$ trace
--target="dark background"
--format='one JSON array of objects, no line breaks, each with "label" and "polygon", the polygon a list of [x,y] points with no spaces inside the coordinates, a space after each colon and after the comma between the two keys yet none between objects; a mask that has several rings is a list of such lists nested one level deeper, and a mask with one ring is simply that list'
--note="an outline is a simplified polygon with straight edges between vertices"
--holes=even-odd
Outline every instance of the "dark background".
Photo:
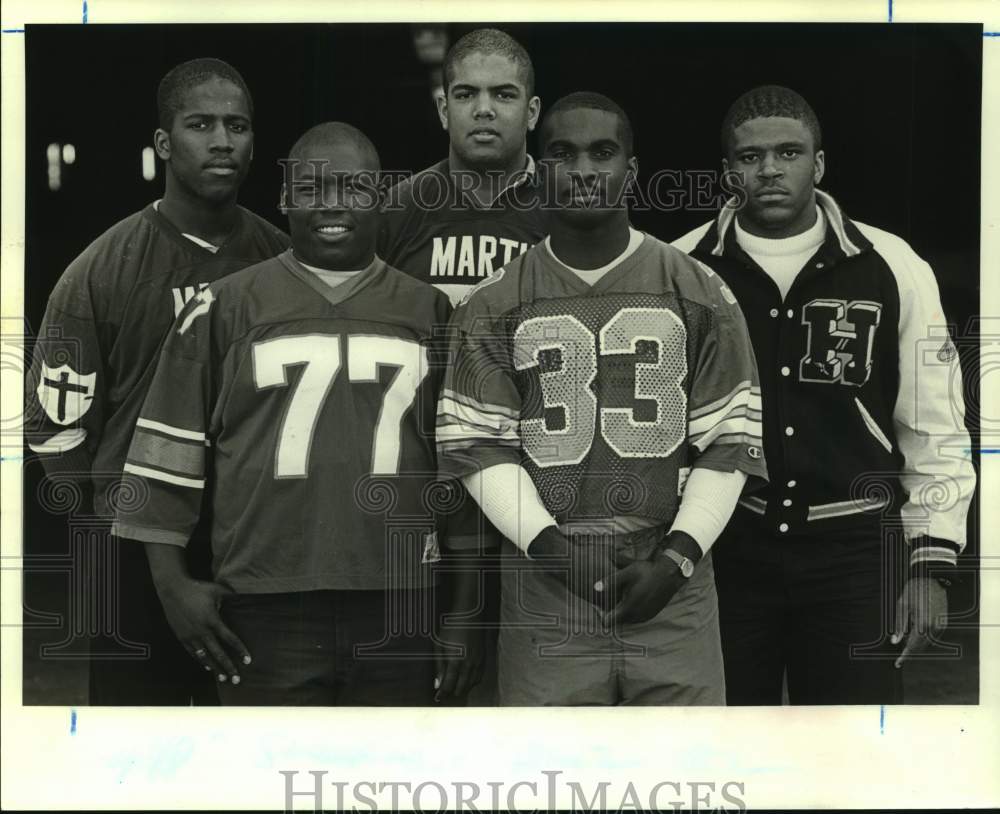
[{"label": "dark background", "polygon": [[[978,361],[968,323],[979,311],[980,147],[982,28],[975,25],[623,24],[502,24],[532,55],[542,107],[577,89],[603,92],[622,105],[632,120],[641,175],[650,176],[659,169],[716,170],[720,168],[719,125],[728,105],[745,90],[766,82],[790,86],[811,102],[822,124],[827,171],[821,187],[833,194],[851,217],[902,236],[935,269],[948,318],[955,324],[965,370],[970,422],[976,420]],[[375,141],[386,169],[418,171],[445,156],[447,145],[432,102],[431,70],[417,58],[412,25],[309,25],[148,25],[28,26],[26,33],[26,317],[29,328],[39,324],[49,292],[68,263],[101,232],[162,194],[162,165],[151,183],[141,177],[141,155],[156,127],[155,89],[164,72],[183,60],[210,55],[230,62],[242,73],[255,99],[255,161],[240,202],[286,229],[276,206],[281,175],[277,161],[307,127],[333,118],[357,125]],[[68,548],[66,518],[38,508],[39,464],[29,459],[25,471],[25,703],[80,703],[86,698],[85,671],[72,646],[42,659],[39,647],[67,637],[65,615],[67,603],[67,576],[57,570],[45,573],[37,563],[59,561]],[[918,663],[907,669],[908,702],[975,703],[979,695],[974,579],[953,597],[953,611],[972,610],[965,623],[954,623],[948,637],[962,646],[962,657]],[[634,225],[668,241],[710,218],[705,211],[635,212]],[[59,191],[48,189],[46,146],[73,143],[77,160],[63,169]],[[444,26],[450,43],[478,25]],[[969,554],[977,553],[976,511],[972,511]]]}]

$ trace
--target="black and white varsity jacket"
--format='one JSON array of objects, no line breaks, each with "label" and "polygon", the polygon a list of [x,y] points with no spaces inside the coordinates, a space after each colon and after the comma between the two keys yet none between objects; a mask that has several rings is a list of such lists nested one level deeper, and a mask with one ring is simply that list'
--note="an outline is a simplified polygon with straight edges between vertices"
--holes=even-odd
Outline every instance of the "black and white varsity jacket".
[{"label": "black and white varsity jacket", "polygon": [[763,491],[742,497],[734,521],[755,521],[776,536],[822,533],[824,529],[871,526],[897,516],[912,547],[910,561],[913,567],[954,563],[966,541],[966,520],[975,484],[957,351],[949,337],[934,273],[902,238],[846,218],[830,195],[816,191],[817,202],[827,217],[826,239],[796,278],[784,302],[774,281],[739,247],[732,224],[737,210],[728,206],[714,219],[672,243],[718,273],[735,294],[746,317],[759,369],[762,393],[765,456],[771,481]]}]

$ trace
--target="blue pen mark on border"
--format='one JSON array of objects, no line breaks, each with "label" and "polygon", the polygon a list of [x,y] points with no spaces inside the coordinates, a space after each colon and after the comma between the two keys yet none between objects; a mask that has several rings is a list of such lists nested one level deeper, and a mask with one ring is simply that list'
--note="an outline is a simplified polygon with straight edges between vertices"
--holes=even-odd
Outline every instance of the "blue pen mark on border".
[{"label": "blue pen mark on border", "polygon": [[14,28],[16,29],[2,29],[2,33],[7,34],[24,33],[25,29],[21,28],[20,29]]},{"label": "blue pen mark on border", "polygon": [[886,712],[885,705],[880,705],[880,734],[884,734],[885,724],[885,716]]},{"label": "blue pen mark on border", "polygon": [[893,22],[893,4],[892,0],[888,0],[888,22]]},{"label": "blue pen mark on border", "polygon": [[983,35],[985,37],[1000,37],[1000,31],[992,32],[983,31]]},{"label": "blue pen mark on border", "polygon": [[[1000,454],[1000,448],[982,448],[979,450],[980,454]],[[967,454],[971,454],[973,450],[969,449],[965,449],[964,452]]]},{"label": "blue pen mark on border", "polygon": [[71,735],[75,735],[77,727],[77,712],[75,709],[71,709],[70,732]]},{"label": "blue pen mark on border", "polygon": [[82,15],[82,23],[87,25],[88,21],[88,4],[87,0],[83,0]]}]

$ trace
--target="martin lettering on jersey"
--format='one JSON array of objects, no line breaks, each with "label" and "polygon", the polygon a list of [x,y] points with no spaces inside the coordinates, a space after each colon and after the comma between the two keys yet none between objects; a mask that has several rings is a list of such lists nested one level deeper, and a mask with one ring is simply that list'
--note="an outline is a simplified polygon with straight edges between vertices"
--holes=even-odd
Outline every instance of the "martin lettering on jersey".
[{"label": "martin lettering on jersey", "polygon": [[446,237],[433,237],[430,273],[431,278],[446,277],[483,278],[491,275],[498,269],[529,249],[533,244],[512,239],[487,235],[455,235]]},{"label": "martin lettering on jersey", "polygon": [[178,316],[186,304],[201,291],[205,289],[210,284],[207,282],[202,282],[192,286],[176,287],[171,289],[173,296],[174,318]]},{"label": "martin lettering on jersey", "polygon": [[801,381],[858,386],[865,384],[870,377],[875,333],[881,319],[882,307],[880,303],[864,300],[850,301],[839,299],[815,299],[804,305],[802,311],[802,324],[808,328],[806,352],[801,360],[799,373]]}]

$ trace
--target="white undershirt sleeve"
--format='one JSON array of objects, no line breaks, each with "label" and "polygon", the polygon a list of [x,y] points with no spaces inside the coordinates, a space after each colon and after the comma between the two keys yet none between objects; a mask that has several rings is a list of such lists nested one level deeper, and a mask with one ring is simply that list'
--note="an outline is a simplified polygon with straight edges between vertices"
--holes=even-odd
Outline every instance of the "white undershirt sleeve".
[{"label": "white undershirt sleeve", "polygon": [[695,466],[687,480],[679,508],[671,529],[685,532],[693,538],[705,554],[710,549],[729,521],[746,482],[746,473],[738,470],[731,472],[718,471]]},{"label": "white undershirt sleeve", "polygon": [[557,524],[542,502],[534,483],[525,469],[517,463],[500,463],[463,477],[462,481],[469,493],[480,507],[485,515],[501,534],[526,553],[529,545],[544,528]]}]

